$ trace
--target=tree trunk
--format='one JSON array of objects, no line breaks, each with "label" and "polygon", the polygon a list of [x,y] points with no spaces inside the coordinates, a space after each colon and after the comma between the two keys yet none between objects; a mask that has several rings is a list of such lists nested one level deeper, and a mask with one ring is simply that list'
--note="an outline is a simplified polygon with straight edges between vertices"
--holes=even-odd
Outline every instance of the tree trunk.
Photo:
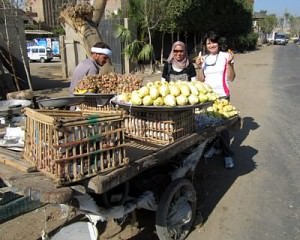
[{"label": "tree trunk", "polygon": [[163,60],[164,46],[164,42],[165,32],[162,33],[161,44],[161,53],[160,60],[160,64],[163,65]]},{"label": "tree trunk", "polygon": [[97,28],[99,24],[101,20],[101,19],[105,12],[105,8],[106,6],[107,0],[98,1],[96,0],[93,5],[94,9],[95,9],[94,12],[93,16],[92,21],[97,24]]},{"label": "tree trunk", "polygon": [[[154,71],[153,66],[153,51],[151,51],[150,54],[150,68],[153,74]],[[149,41],[149,45],[152,46],[152,37],[151,32],[149,27],[147,27]]]},{"label": "tree trunk", "polygon": [[[72,6],[66,6],[60,13],[60,21],[64,27],[67,23],[77,33],[86,52],[87,57],[91,55],[90,49],[93,45],[98,42],[102,42],[103,40],[98,30],[98,26],[105,11],[107,0],[95,0],[92,7],[90,4],[83,4]],[[114,70],[110,61],[106,65],[101,68],[101,73],[103,74],[114,71]]]}]

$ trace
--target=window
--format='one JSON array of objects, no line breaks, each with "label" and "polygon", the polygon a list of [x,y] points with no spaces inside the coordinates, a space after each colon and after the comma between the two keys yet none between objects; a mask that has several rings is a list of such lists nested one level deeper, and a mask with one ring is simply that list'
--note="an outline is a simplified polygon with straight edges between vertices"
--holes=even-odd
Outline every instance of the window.
[{"label": "window", "polygon": [[39,51],[39,53],[45,53],[46,52],[44,48],[40,48]]}]

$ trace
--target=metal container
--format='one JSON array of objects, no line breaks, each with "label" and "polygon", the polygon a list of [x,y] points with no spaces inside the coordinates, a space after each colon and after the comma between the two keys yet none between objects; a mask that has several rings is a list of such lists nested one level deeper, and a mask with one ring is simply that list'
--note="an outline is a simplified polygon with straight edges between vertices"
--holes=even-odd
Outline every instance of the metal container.
[{"label": "metal container", "polygon": [[22,114],[22,109],[26,107],[30,107],[32,105],[32,101],[28,100],[10,99],[12,100],[6,100],[0,101],[0,115],[1,117],[5,117]]}]

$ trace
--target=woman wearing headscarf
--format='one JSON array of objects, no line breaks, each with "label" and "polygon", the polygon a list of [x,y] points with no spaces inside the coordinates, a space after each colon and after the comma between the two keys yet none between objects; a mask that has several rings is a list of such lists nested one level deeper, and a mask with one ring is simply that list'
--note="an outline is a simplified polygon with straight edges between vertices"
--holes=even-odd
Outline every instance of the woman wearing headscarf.
[{"label": "woman wearing headscarf", "polygon": [[185,44],[184,43],[180,41],[175,41],[177,42],[173,43],[172,48],[166,63],[165,63],[161,79],[163,81],[174,81],[178,80],[187,81],[192,81],[196,80],[196,72],[193,63],[189,61]]}]

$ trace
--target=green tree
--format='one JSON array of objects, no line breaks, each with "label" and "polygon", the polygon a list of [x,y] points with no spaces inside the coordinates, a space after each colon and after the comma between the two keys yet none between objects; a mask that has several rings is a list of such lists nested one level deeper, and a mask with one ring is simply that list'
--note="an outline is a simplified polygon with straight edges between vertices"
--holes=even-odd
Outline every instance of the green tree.
[{"label": "green tree", "polygon": [[150,66],[152,70],[153,49],[152,40],[152,35],[155,29],[159,29],[158,28],[165,17],[165,13],[166,7],[169,1],[167,0],[154,0],[150,1],[138,0],[129,0],[128,5],[128,9],[126,9],[126,16],[136,23],[137,29],[137,34],[136,39],[132,39],[132,33],[127,29],[119,25],[116,30],[116,36],[122,39],[125,44],[124,53],[128,56],[130,60],[135,62],[140,61],[150,61]]},{"label": "green tree", "polygon": [[170,33],[172,38],[172,42],[174,42],[174,33],[176,32],[180,32],[184,31],[184,25],[181,21],[181,20],[188,10],[189,10],[192,3],[192,0],[171,0],[166,7],[165,11],[165,15],[158,28],[158,30],[161,34],[161,54],[160,59],[161,65],[163,61],[164,43],[164,38],[166,33]]},{"label": "green tree", "polygon": [[229,42],[233,43],[233,39],[237,38],[241,35],[246,35],[252,31],[252,19],[253,5],[247,0],[225,0],[221,1],[215,0],[193,0],[192,3],[181,20],[184,25],[184,29],[190,32],[199,33],[202,39],[203,34],[209,30],[214,30],[218,32],[223,36],[226,37]]},{"label": "green tree", "polygon": [[300,34],[300,17],[296,17],[291,15],[290,17],[289,15],[289,23],[291,36],[299,36]]},{"label": "green tree", "polygon": [[272,33],[272,32],[278,24],[278,20],[276,16],[277,15],[272,14],[270,15],[266,15],[265,18],[259,21],[258,20],[259,27],[260,25],[261,31],[264,33],[268,33],[266,34]]}]

